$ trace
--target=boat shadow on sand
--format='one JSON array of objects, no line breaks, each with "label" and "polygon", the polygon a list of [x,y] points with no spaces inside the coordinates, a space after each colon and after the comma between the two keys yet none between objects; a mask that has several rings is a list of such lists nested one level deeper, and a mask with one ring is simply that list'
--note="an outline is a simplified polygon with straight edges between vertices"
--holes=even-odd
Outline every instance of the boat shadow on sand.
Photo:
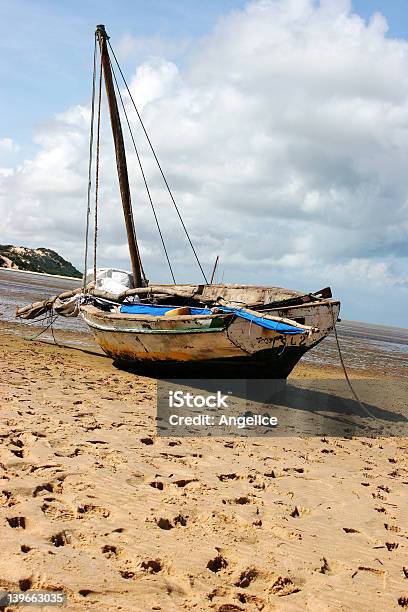
[{"label": "boat shadow on sand", "polygon": [[[290,429],[299,429],[299,435],[338,435],[347,437],[358,436],[403,436],[408,435],[408,416],[400,411],[404,409],[400,401],[397,408],[392,398],[396,396],[391,393],[386,383],[375,381],[362,381],[354,387],[360,402],[348,396],[350,392],[344,380],[332,380],[328,383],[320,380],[309,380],[306,389],[302,380],[302,386],[298,386],[296,382],[288,382],[284,389],[280,390],[275,398],[270,398],[276,412],[281,414],[281,418],[284,423],[289,411],[295,411],[299,416],[302,412],[308,417],[295,420],[295,424],[291,423]],[[259,398],[259,391],[254,390],[253,395],[249,394],[250,398]],[[408,412],[406,405],[404,412]]]},{"label": "boat shadow on sand", "polygon": [[[254,411],[270,414],[267,410],[280,411],[287,409],[309,413],[319,420],[319,427],[310,431],[300,429],[298,434],[292,432],[285,435],[340,435],[344,436],[369,435],[369,430],[374,435],[408,436],[408,403],[394,398],[408,398],[408,384],[397,380],[371,379],[354,381],[353,385],[362,400],[362,404],[347,396],[349,392],[344,379],[273,379],[231,378],[231,373],[228,369],[224,379],[222,369],[212,373],[214,378],[191,378],[191,370],[170,370],[171,379],[167,373],[169,368],[163,368],[153,371],[142,366],[129,365],[124,362],[113,362],[116,368],[138,375],[153,377],[157,380],[158,386],[179,385],[190,387],[194,391],[212,392],[218,388],[222,391],[228,393],[232,385],[233,393],[244,413]],[[73,346],[62,342],[61,347],[109,359],[102,351],[87,350],[82,346]],[[370,397],[375,397],[375,403],[366,399],[368,390]],[[398,402],[398,408],[387,406]],[[387,424],[393,427],[383,431]],[[47,343],[54,343],[45,339],[41,341]],[[405,414],[399,411],[400,407],[405,410]]]},{"label": "boat shadow on sand", "polygon": [[[160,378],[158,382],[158,417],[160,422],[165,422],[172,411],[168,409],[169,391],[180,389],[197,394],[213,394],[218,390],[228,395],[228,408],[211,412],[216,416],[222,413],[226,413],[231,416],[241,416],[262,415],[267,417],[276,416],[279,426],[272,427],[259,426],[238,431],[226,430],[224,435],[265,436],[287,436],[396,437],[408,435],[408,409],[402,398],[406,397],[406,386],[403,382],[368,380],[354,381],[354,387],[361,401],[359,402],[349,397],[350,392],[344,380],[329,380],[295,379],[287,381],[283,380],[183,379],[170,379]],[[193,407],[188,411],[183,408],[180,413],[193,416],[204,411]],[[195,435],[221,435],[212,429],[206,432],[195,429]],[[189,435],[176,429],[172,435]],[[165,435],[171,435],[168,431]]]}]

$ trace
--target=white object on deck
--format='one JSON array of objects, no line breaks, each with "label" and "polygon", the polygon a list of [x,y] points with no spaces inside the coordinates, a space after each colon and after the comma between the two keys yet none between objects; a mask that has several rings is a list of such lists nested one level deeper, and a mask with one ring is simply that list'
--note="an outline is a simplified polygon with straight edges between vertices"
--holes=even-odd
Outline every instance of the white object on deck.
[{"label": "white object on deck", "polygon": [[[96,272],[96,279],[95,288],[105,291],[117,296],[127,290],[133,287],[132,279],[132,275],[130,272],[113,268],[98,268]],[[92,281],[94,277],[94,273],[92,269],[87,271],[86,284]]]}]

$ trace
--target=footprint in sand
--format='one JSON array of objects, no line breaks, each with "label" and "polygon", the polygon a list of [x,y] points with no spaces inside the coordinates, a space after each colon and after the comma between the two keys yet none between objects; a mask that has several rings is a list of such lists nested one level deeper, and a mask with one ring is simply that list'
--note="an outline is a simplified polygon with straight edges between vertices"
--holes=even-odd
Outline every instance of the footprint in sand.
[{"label": "footprint in sand", "polygon": [[282,469],[284,470],[282,471],[289,473],[301,474],[305,473],[305,472],[304,468],[295,468],[287,467]]},{"label": "footprint in sand", "polygon": [[19,589],[22,591],[28,591],[33,586],[33,582],[31,578],[23,578],[25,579],[20,579],[18,582]]},{"label": "footprint in sand", "polygon": [[17,504],[17,500],[16,499],[10,491],[6,490],[2,490],[0,493],[0,506],[4,506],[11,507]]},{"label": "footprint in sand", "polygon": [[63,492],[64,491],[70,492],[70,490],[77,491],[75,492],[87,491],[95,488],[95,484],[91,482],[85,480],[83,476],[70,476],[66,475],[64,478],[64,482],[62,488]]},{"label": "footprint in sand", "polygon": [[17,528],[26,529],[27,525],[27,521],[25,517],[21,516],[15,516],[17,517],[6,518],[6,519],[8,523],[11,528]]},{"label": "footprint in sand", "polygon": [[50,541],[55,547],[62,547],[71,543],[72,539],[71,534],[65,531],[61,531],[51,536]]},{"label": "footprint in sand", "polygon": [[90,504],[86,504],[78,507],[77,510],[79,516],[76,517],[79,519],[95,517],[101,517],[105,518],[109,517],[111,513],[108,509],[98,506]]},{"label": "footprint in sand", "polygon": [[227,473],[225,474],[218,474],[217,476],[220,481],[223,482],[230,480],[238,480],[244,478],[243,476],[238,475],[235,473]]},{"label": "footprint in sand", "polygon": [[161,491],[165,490],[164,489],[165,484],[161,481],[153,481],[148,484],[151,486],[151,487]]},{"label": "footprint in sand", "polygon": [[374,492],[376,493],[372,493],[372,495],[373,499],[377,499],[382,501],[386,501],[387,497],[378,492]]},{"label": "footprint in sand", "polygon": [[240,497],[232,499],[227,500],[223,499],[221,503],[230,505],[232,504],[243,505],[254,503],[254,499],[253,501],[249,496],[240,496]]},{"label": "footprint in sand", "polygon": [[27,466],[30,473],[34,474],[35,477],[42,478],[48,478],[46,479],[54,478],[61,481],[65,479],[66,475],[59,474],[63,471],[63,464],[45,464],[43,465],[37,465],[39,466],[29,465]]},{"label": "footprint in sand", "polygon": [[183,527],[187,525],[187,519],[189,518],[181,514],[177,514],[174,518],[170,520],[166,518],[161,517],[154,520],[159,528],[165,530],[170,530],[179,525]]},{"label": "footprint in sand", "polygon": [[143,561],[141,564],[141,568],[145,571],[149,573],[157,573],[161,572],[164,568],[164,564],[162,560],[160,559],[150,559],[152,560]]},{"label": "footprint in sand", "polygon": [[[245,604],[251,605],[251,609],[262,610],[266,609],[266,603],[264,599],[255,595],[247,593],[238,593],[237,597],[240,603]],[[235,608],[238,609],[242,608]]]},{"label": "footprint in sand", "polygon": [[24,544],[20,546],[20,548],[21,552],[26,554],[27,553],[31,551],[33,549],[29,546]]},{"label": "footprint in sand", "polygon": [[212,572],[217,573],[228,567],[228,563],[226,559],[221,555],[220,554],[215,557],[216,558],[209,560],[206,567]]},{"label": "footprint in sand", "polygon": [[140,574],[140,570],[153,572],[153,570],[160,571],[163,565],[160,560],[153,560],[148,562],[144,562],[139,568],[134,566],[133,562],[129,559],[124,558],[124,550],[114,545],[106,544],[101,549],[102,554],[105,558],[114,563],[119,562],[119,566],[117,569],[120,575],[123,579],[130,580],[137,578]]},{"label": "footprint in sand", "polygon": [[119,570],[120,575],[125,579],[131,579],[135,578],[136,574],[136,572],[131,570]]},{"label": "footprint in sand", "polygon": [[58,486],[57,486],[50,482],[48,482],[41,485],[36,486],[32,493],[33,497],[37,497],[40,493],[44,492],[53,493],[57,492],[61,492],[62,488],[62,486],[60,482]]},{"label": "footprint in sand", "polygon": [[285,577],[279,576],[275,581],[270,589],[270,593],[276,595],[280,597],[289,595],[300,591],[301,589],[293,583],[293,582],[289,577]]},{"label": "footprint in sand", "polygon": [[60,521],[67,521],[75,518],[75,513],[61,502],[53,498],[47,498],[41,506],[42,512],[47,516],[55,520]]},{"label": "footprint in sand", "polygon": [[390,531],[395,533],[399,533],[401,530],[401,528],[395,525],[391,525],[386,523],[384,523],[384,526],[387,531]]},{"label": "footprint in sand", "polygon": [[310,514],[311,511],[308,508],[300,506],[295,506],[294,510],[290,513],[290,516],[294,518],[299,518],[306,515]]},{"label": "footprint in sand", "polygon": [[255,568],[249,568],[241,572],[239,579],[235,582],[235,586],[237,586],[241,588],[245,588],[249,587],[252,582],[259,576],[259,571]]},{"label": "footprint in sand", "polygon": [[102,553],[106,558],[111,559],[116,559],[122,554],[122,550],[117,547],[113,545],[107,545],[109,544],[102,546]]}]

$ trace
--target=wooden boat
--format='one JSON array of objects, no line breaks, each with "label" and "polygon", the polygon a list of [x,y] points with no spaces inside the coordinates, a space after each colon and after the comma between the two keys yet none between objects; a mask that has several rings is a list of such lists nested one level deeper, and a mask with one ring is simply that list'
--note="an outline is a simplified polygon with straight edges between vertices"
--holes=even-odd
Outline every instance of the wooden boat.
[{"label": "wooden boat", "polygon": [[[108,101],[132,272],[133,287],[116,295],[87,286],[83,291],[79,311],[105,353],[126,367],[154,369],[169,376],[186,372],[222,378],[229,377],[286,378],[303,354],[323,340],[333,329],[339,313],[340,301],[332,299],[330,288],[309,294],[277,287],[214,284],[206,282],[200,285],[153,285],[146,282],[135,233],[122,128],[112,76],[113,65],[108,48],[112,51],[104,26],[97,26],[96,37],[100,52],[101,65]],[[61,299],[60,295],[57,301],[47,300],[46,307],[66,316],[72,316],[71,300],[78,296]],[[136,111],[186,233],[186,229],[136,107]],[[43,313],[42,305],[36,309],[20,311],[20,315],[30,317],[30,313]],[[191,241],[188,237],[201,270],[201,266]]]},{"label": "wooden boat", "polygon": [[[125,313],[116,307],[103,310],[97,298],[92,304],[80,306],[82,316],[91,329],[97,342],[110,357],[126,366],[137,366],[141,369],[170,375],[183,374],[211,375],[217,377],[286,378],[304,353],[323,340],[332,329],[339,312],[340,303],[336,300],[319,298],[314,301],[303,301],[305,296],[296,292],[272,287],[240,286],[236,285],[182,286],[175,288],[156,285],[150,294],[153,300],[155,293],[162,295],[163,289],[174,291],[171,307],[158,308],[159,314],[154,313],[155,307],[149,307],[149,314],[138,312],[139,305],[124,306]],[[195,303],[204,304],[229,303],[227,309],[216,305],[209,308],[188,307],[177,308],[176,304]],[[168,317],[173,308],[184,312]],[[275,302],[275,306],[267,307],[270,302]],[[279,296],[288,296],[283,299],[275,300]],[[264,327],[269,322],[272,327]],[[247,307],[239,306],[243,302]],[[289,300],[292,305],[285,305]]]}]

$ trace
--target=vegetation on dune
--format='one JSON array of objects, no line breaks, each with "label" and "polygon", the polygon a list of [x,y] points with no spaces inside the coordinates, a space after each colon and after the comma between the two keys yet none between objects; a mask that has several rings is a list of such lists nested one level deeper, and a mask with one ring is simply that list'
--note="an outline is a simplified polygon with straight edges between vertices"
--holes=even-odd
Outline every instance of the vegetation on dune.
[{"label": "vegetation on dune", "polygon": [[24,247],[18,247],[11,245],[0,245],[0,267],[7,268],[43,273],[81,278],[82,274],[70,263],[53,250],[43,247],[35,249]]}]

